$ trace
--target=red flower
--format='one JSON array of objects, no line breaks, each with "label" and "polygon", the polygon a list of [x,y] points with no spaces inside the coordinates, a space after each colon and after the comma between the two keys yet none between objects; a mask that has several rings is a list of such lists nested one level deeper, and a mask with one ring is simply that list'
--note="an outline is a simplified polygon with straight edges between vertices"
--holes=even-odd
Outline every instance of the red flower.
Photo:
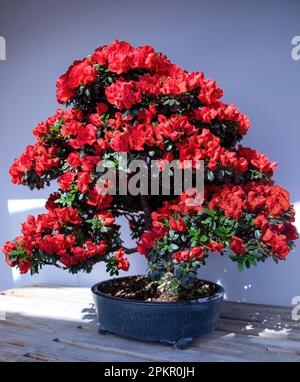
[{"label": "red flower", "polygon": [[87,203],[88,204],[92,206],[96,206],[100,209],[102,210],[109,207],[112,200],[112,196],[108,194],[104,195],[100,195],[95,186],[88,194]]},{"label": "red flower", "polygon": [[208,105],[215,103],[218,99],[222,97],[223,93],[223,90],[218,87],[215,81],[212,81],[207,79],[203,79],[200,83],[200,92],[198,97],[201,102]]},{"label": "red flower", "polygon": [[190,250],[188,249],[183,251],[182,251],[180,256],[180,260],[183,261],[189,261],[190,259]]},{"label": "red flower", "polygon": [[107,113],[108,109],[108,108],[107,104],[106,104],[102,102],[98,103],[97,102],[96,109],[97,113],[100,115]]},{"label": "red flower", "polygon": [[64,74],[58,78],[56,86],[57,88],[56,93],[57,97],[57,101],[60,103],[66,103],[69,99],[73,98],[76,92],[76,90],[70,87],[69,86],[68,81],[69,79],[67,74]]},{"label": "red flower", "polygon": [[270,162],[270,161],[266,155],[264,155],[253,149],[248,148],[240,146],[238,150],[238,154],[246,158],[252,165],[254,167],[260,170],[261,172],[273,174],[274,169],[278,166],[275,162]]},{"label": "red flower", "polygon": [[255,190],[253,191],[249,191],[247,198],[248,207],[250,211],[254,211],[258,209],[263,208],[265,203],[265,199],[264,195],[259,192],[256,192]]},{"label": "red flower", "polygon": [[104,50],[105,54],[108,58],[109,65],[108,66],[109,70],[118,74],[122,73],[127,71],[134,66],[133,56],[134,48],[129,44],[123,41],[117,41],[109,47],[106,47]]},{"label": "red flower", "polygon": [[117,260],[121,260],[123,257],[125,253],[125,249],[124,248],[120,248],[119,250],[115,252],[115,257]]},{"label": "red flower", "polygon": [[268,197],[266,199],[266,206],[271,214],[274,216],[276,216],[280,215],[286,211],[290,208],[289,195],[287,191],[282,188],[278,186],[273,186],[270,190]]},{"label": "red flower", "polygon": [[242,239],[237,237],[238,236],[233,236],[230,243],[230,247],[235,254],[240,255],[244,254],[245,251],[244,242]]},{"label": "red flower", "polygon": [[180,252],[176,252],[172,254],[172,258],[177,262],[187,262],[194,258],[195,259],[200,261],[204,259],[205,255],[204,251],[202,247],[195,247],[191,249],[193,250],[187,249]]},{"label": "red flower", "polygon": [[72,255],[73,255],[71,259],[70,256],[62,256],[60,259],[61,262],[67,266],[69,266],[86,261],[88,258],[89,256],[90,258],[88,251],[82,247],[76,246],[78,247],[71,248]]},{"label": "red flower", "polygon": [[299,238],[299,235],[295,226],[294,226],[290,223],[285,223],[281,232],[287,239],[288,240],[295,240]]},{"label": "red flower", "polygon": [[115,223],[115,218],[112,213],[107,211],[108,212],[104,212],[97,215],[97,218],[101,220],[103,224],[107,226],[112,225]]},{"label": "red flower", "polygon": [[135,81],[125,82],[119,81],[106,88],[105,93],[107,99],[110,103],[114,105],[120,110],[126,109],[130,109],[134,104],[141,102],[142,98],[142,95],[140,91],[137,87]]},{"label": "red flower", "polygon": [[98,245],[97,243],[96,250],[96,254],[100,256],[104,256],[107,248],[107,246],[102,240]]},{"label": "red flower", "polygon": [[221,252],[224,248],[224,244],[219,242],[211,242],[207,244],[206,247],[209,251],[216,252]]},{"label": "red flower", "polygon": [[141,243],[137,243],[137,249],[140,254],[147,255],[150,250],[151,249],[153,248],[156,236],[155,236],[154,232],[148,231],[146,231],[142,234],[141,239]]},{"label": "red flower", "polygon": [[45,205],[45,208],[50,211],[51,211],[57,208],[58,206],[58,205],[55,201],[59,199],[61,195],[57,192],[53,192],[49,197]]},{"label": "red flower", "polygon": [[261,229],[265,229],[268,225],[268,221],[264,213],[261,213],[254,218],[254,223],[257,228]]},{"label": "red flower", "polygon": [[89,240],[85,242],[85,247],[86,245],[87,250],[85,254],[86,257],[93,257],[97,255],[98,256],[103,256],[105,253],[107,247],[105,243],[103,242],[102,242],[98,245],[95,244],[91,241]]},{"label": "red flower", "polygon": [[127,258],[124,258],[125,253],[125,249],[121,247],[121,248],[114,253],[114,256],[117,261],[118,259],[117,269],[125,271],[128,271],[129,267],[129,262]]},{"label": "red flower", "polygon": [[176,231],[182,232],[186,230],[186,229],[183,218],[181,217],[179,217],[176,219],[171,218],[169,221],[170,228],[171,228]]},{"label": "red flower", "polygon": [[74,244],[74,240],[71,241],[65,237],[65,235],[61,233],[60,233],[52,235],[48,234],[38,241],[38,248],[44,252],[50,255],[54,254],[57,255],[65,255],[68,248],[71,248]]},{"label": "red flower", "polygon": [[77,187],[80,192],[84,194],[90,190],[89,184],[92,182],[92,178],[91,177],[88,173],[82,172],[77,174]]},{"label": "red flower", "polygon": [[58,183],[61,189],[65,191],[69,191],[73,182],[74,182],[75,176],[76,176],[75,173],[71,172],[66,172],[57,179]]},{"label": "red flower", "polygon": [[17,261],[12,261],[9,257],[10,253],[17,250],[17,246],[15,242],[13,242],[7,241],[1,249],[2,251],[5,255],[5,259],[7,264],[11,267],[15,266],[17,263]]},{"label": "red flower", "polygon": [[33,131],[33,133],[36,137],[41,138],[42,138],[50,131],[51,127],[52,126],[48,126],[50,125],[44,122],[41,122],[37,124]]},{"label": "red flower", "polygon": [[79,154],[74,152],[73,152],[69,154],[67,158],[67,163],[72,167],[76,169],[77,168],[81,165],[81,158]]},{"label": "red flower", "polygon": [[247,171],[248,169],[248,163],[246,159],[244,158],[239,158],[236,164],[235,163],[235,168],[239,171],[243,173]]},{"label": "red flower", "polygon": [[129,262],[127,258],[121,258],[118,263],[117,267],[119,270],[128,271],[129,267]]},{"label": "red flower", "polygon": [[268,228],[265,232],[262,238],[263,241],[266,242],[270,242],[273,238],[273,232]]},{"label": "red flower", "polygon": [[264,242],[269,246],[271,247],[274,254],[280,259],[285,259],[289,253],[290,252],[290,248],[287,244],[287,237],[284,235],[279,234],[274,230],[272,230],[268,228],[264,234],[262,238],[263,242]]},{"label": "red flower", "polygon": [[95,80],[97,75],[97,71],[94,68],[91,62],[87,60],[82,60],[84,61],[76,61],[71,67],[69,73],[68,86],[74,89],[81,85],[86,85],[90,83]]},{"label": "red flower", "polygon": [[83,124],[76,120],[70,120],[69,122],[63,125],[60,131],[61,134],[65,136],[73,136],[77,135],[83,126]]},{"label": "red flower", "polygon": [[106,56],[102,51],[102,49],[97,49],[93,54],[91,58],[91,60],[95,63],[96,63],[100,65],[105,65],[107,62]]},{"label": "red flower", "polygon": [[240,135],[245,135],[250,127],[250,122],[247,116],[241,114],[235,106],[230,104],[228,105],[218,100],[218,101],[208,107],[202,107],[201,109],[197,109],[193,111],[193,116],[196,120],[206,122],[204,123],[209,123],[214,120],[223,121],[234,121],[238,126],[237,130]]},{"label": "red flower", "polygon": [[177,261],[175,262],[180,262],[181,260],[181,252],[175,252],[177,253],[173,253],[172,256],[173,260]]},{"label": "red flower", "polygon": [[110,146],[114,151],[119,152],[128,152],[129,150],[129,137],[130,137],[128,132],[124,132],[116,131],[113,135],[110,144]]},{"label": "red flower", "polygon": [[76,138],[70,140],[70,144],[73,148],[77,149],[80,148],[85,145],[91,145],[96,141],[96,137],[97,127],[91,124],[89,124],[84,127],[83,126],[79,129],[78,134]]},{"label": "red flower", "polygon": [[97,164],[99,163],[100,157],[101,156],[96,155],[92,156],[90,155],[86,155],[86,156],[82,158],[81,168],[83,172],[89,173],[93,172],[96,168]]},{"label": "red flower", "polygon": [[58,79],[57,84],[57,100],[61,103],[65,103],[74,96],[77,88],[81,85],[86,85],[94,81],[97,76],[97,72],[93,65],[91,61],[85,59],[81,61],[75,61],[69,68],[67,72]]},{"label": "red flower", "polygon": [[20,269],[20,274],[24,274],[28,272],[30,270],[30,266],[31,266],[29,262],[25,261],[21,261],[18,263],[19,271]]},{"label": "red flower", "polygon": [[236,220],[240,219],[243,214],[243,211],[245,203],[244,199],[245,197],[245,193],[241,186],[228,186],[226,185],[221,188],[218,188],[214,195],[213,195],[209,204],[210,208],[215,209],[220,208],[224,211],[225,215]]},{"label": "red flower", "polygon": [[53,209],[53,214],[57,217],[58,221],[62,223],[71,223],[75,225],[78,225],[82,223],[82,219],[81,218],[78,210],[71,207],[65,207],[61,208],[58,208],[54,210]]},{"label": "red flower", "polygon": [[273,238],[272,248],[274,252],[277,256],[279,259],[284,260],[288,255],[290,251],[291,250],[287,244],[286,240],[286,236],[282,235],[276,235],[274,239]]},{"label": "red flower", "polygon": [[203,260],[203,259],[205,255],[204,251],[202,247],[193,247],[191,253],[194,258],[198,260]]},{"label": "red flower", "polygon": [[36,145],[31,145],[27,146],[25,152],[18,158],[14,162],[9,171],[12,178],[12,182],[18,184],[24,184],[24,176],[27,171],[32,170],[36,172],[40,176],[44,175],[48,171],[51,169],[55,169],[58,167],[60,160],[57,156],[57,151],[55,147],[46,148],[46,147],[39,143],[34,144]]}]

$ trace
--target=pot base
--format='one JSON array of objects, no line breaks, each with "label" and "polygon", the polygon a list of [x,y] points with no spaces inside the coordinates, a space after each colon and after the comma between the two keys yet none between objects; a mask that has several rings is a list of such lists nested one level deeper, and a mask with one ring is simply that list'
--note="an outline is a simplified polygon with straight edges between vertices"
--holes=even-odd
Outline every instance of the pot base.
[{"label": "pot base", "polygon": [[[151,340],[147,339],[148,342],[158,342],[169,345],[173,346],[174,348],[182,350],[188,347],[188,345],[195,339],[190,337],[188,338],[180,338],[176,341],[164,340],[163,339],[159,340]],[[109,331],[101,327],[99,323],[98,325],[98,333],[102,335],[105,335],[109,333]],[[116,333],[111,333],[114,334]]]}]

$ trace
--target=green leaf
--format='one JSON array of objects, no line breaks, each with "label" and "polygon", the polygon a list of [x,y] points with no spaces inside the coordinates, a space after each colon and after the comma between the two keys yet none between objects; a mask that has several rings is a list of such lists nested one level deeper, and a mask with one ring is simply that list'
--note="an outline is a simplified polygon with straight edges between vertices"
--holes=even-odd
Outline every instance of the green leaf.
[{"label": "green leaf", "polygon": [[255,230],[254,233],[255,238],[258,240],[261,238],[261,231],[259,230]]},{"label": "green leaf", "polygon": [[64,122],[61,120],[57,121],[53,124],[53,125],[50,130],[53,132],[57,132],[56,133],[60,132],[60,130]]},{"label": "green leaf", "polygon": [[208,237],[206,235],[202,235],[200,238],[200,242],[203,242],[204,243],[208,241]]},{"label": "green leaf", "polygon": [[239,261],[237,264],[238,270],[239,272],[240,270],[240,272],[244,270],[244,263]]},{"label": "green leaf", "polygon": [[101,162],[101,166],[105,168],[112,168],[116,167],[115,162],[111,160],[102,160]]},{"label": "green leaf", "polygon": [[207,178],[211,183],[213,181],[215,177],[214,178],[214,173],[212,171],[208,171],[207,174]]},{"label": "green leaf", "polygon": [[169,249],[172,251],[175,251],[179,249],[179,246],[176,244],[172,243],[169,245]]},{"label": "green leaf", "polygon": [[248,258],[250,264],[254,266],[257,266],[257,263],[255,258],[251,257]]},{"label": "green leaf", "polygon": [[212,218],[210,217],[207,218],[202,222],[207,225],[211,223],[212,222]]}]

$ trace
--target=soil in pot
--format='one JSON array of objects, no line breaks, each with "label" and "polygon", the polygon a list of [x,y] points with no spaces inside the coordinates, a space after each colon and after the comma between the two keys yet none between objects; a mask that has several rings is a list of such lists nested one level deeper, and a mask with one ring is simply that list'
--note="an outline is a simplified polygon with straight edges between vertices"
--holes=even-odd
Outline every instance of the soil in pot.
[{"label": "soil in pot", "polygon": [[217,292],[217,288],[216,284],[201,280],[198,280],[192,291],[188,290],[182,290],[179,299],[167,293],[164,289],[159,287],[158,283],[152,281],[146,276],[140,275],[138,276],[134,276],[118,279],[118,278],[110,280],[98,287],[99,291],[109,296],[117,297],[132,300],[136,300],[154,302],[170,302],[192,300],[208,297],[213,295]]}]

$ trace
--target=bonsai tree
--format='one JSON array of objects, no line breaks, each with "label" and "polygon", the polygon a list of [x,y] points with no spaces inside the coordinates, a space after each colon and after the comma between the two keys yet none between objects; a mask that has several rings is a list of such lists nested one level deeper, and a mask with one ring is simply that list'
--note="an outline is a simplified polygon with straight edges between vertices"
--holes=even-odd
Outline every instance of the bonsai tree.
[{"label": "bonsai tree", "polygon": [[[294,211],[287,191],[274,183],[272,177],[276,164],[254,149],[243,147],[239,143],[250,127],[249,119],[234,106],[220,101],[224,91],[213,81],[209,80],[200,72],[188,72],[173,64],[166,57],[149,46],[135,48],[125,42],[116,41],[112,44],[101,47],[84,59],[74,62],[57,81],[57,101],[69,108],[57,110],[55,114],[34,128],[35,143],[27,147],[22,155],[16,159],[9,170],[13,183],[40,189],[56,178],[59,186],[58,192],[51,194],[45,206],[48,212],[35,216],[29,216],[22,226],[22,234],[4,245],[3,250],[8,265],[19,268],[21,273],[36,273],[47,264],[76,273],[80,271],[90,272],[96,262],[104,262],[110,275],[118,275],[120,269],[127,272],[129,265],[128,255],[137,251],[148,259],[149,286],[159,286],[161,300],[192,299],[206,294],[199,282],[197,272],[211,253],[227,254],[240,270],[272,258],[276,262],[285,260],[298,236],[294,224]],[[142,160],[149,166],[152,159],[158,161],[161,172],[168,163],[175,160],[179,166],[189,160],[191,171],[195,170],[200,159],[204,165],[204,192],[200,203],[190,203],[191,199],[199,199],[199,192],[192,195],[185,190],[177,196],[172,188],[168,196],[161,191],[158,195],[145,194],[135,195],[108,192],[112,184],[108,181],[101,190],[98,181],[110,168],[123,173],[122,182],[128,184],[135,174],[124,170],[124,152],[127,166],[135,160]],[[119,235],[120,227],[115,220],[122,215],[128,220],[136,247],[125,248]]]}]

